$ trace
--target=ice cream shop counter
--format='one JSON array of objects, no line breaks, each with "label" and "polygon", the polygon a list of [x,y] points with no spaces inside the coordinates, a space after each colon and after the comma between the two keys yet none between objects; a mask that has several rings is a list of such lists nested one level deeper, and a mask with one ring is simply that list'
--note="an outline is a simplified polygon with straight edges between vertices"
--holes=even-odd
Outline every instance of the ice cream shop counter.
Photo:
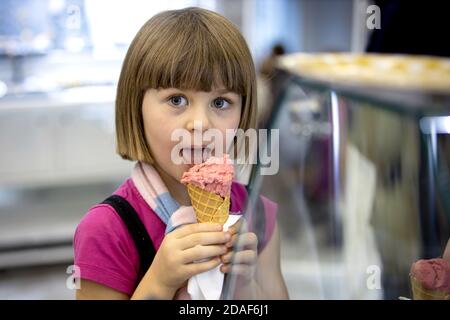
[{"label": "ice cream shop counter", "polygon": [[[450,284],[450,180],[450,61],[446,59],[408,56],[331,54],[297,54],[284,57],[279,61],[278,92],[266,128],[280,136],[270,142],[279,149],[279,169],[276,174],[264,175],[262,162],[254,167],[247,187],[253,199],[262,194],[278,203],[277,219],[281,240],[281,266],[291,298],[332,299],[407,299],[416,298],[449,298]],[[229,295],[233,296],[233,282],[229,281]]]}]

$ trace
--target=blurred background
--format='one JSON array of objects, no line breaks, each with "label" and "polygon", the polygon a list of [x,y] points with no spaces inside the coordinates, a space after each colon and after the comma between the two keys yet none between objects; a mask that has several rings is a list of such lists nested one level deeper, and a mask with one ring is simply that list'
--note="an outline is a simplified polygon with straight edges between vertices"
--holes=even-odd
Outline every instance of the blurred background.
[{"label": "blurred background", "polygon": [[[441,256],[449,235],[450,106],[447,93],[437,96],[403,94],[393,100],[381,101],[363,95],[355,98],[351,91],[340,92],[326,86],[312,86],[276,68],[276,58],[290,53],[351,52],[411,53],[438,56],[449,56],[448,41],[427,36],[432,32],[446,34],[442,5],[431,5],[426,8],[400,1],[330,0],[189,0],[155,1],[133,0],[1,0],[0,9],[0,299],[73,299],[76,293],[65,286],[70,273],[67,269],[73,262],[72,239],[77,224],[90,207],[106,198],[129,176],[133,163],[122,160],[115,152],[114,131],[114,108],[115,90],[122,62],[129,44],[143,23],[160,11],[197,5],[221,13],[239,27],[250,46],[258,71],[259,125],[264,128],[280,128],[280,173],[256,180],[252,171],[240,172],[239,179],[250,186],[254,193],[262,193],[280,205],[278,219],[282,240],[282,269],[292,299],[396,299],[400,296],[409,296],[408,275],[410,264],[417,259]],[[380,29],[370,29],[366,23],[369,15],[367,9],[371,4],[378,4],[382,17]],[[404,24],[410,17],[435,18],[433,23]],[[380,275],[380,286],[370,283],[369,275]]]}]

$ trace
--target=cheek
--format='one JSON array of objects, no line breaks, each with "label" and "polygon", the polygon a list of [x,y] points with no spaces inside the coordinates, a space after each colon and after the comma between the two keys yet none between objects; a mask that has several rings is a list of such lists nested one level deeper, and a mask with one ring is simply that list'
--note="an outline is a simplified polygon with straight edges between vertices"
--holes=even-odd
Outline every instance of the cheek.
[{"label": "cheek", "polygon": [[231,110],[227,113],[226,114],[218,115],[216,120],[215,127],[219,129],[224,132],[225,132],[226,129],[236,129],[238,128],[241,116],[241,108],[233,108],[235,109]]},{"label": "cheek", "polygon": [[182,175],[189,167],[186,165],[177,165],[172,161],[171,156],[172,149],[180,142],[178,141],[171,141],[171,134],[178,128],[176,118],[163,114],[159,114],[155,112],[143,112],[145,137],[152,153],[153,158],[158,166],[168,174],[177,180],[180,180]]},{"label": "cheek", "polygon": [[[164,114],[156,112],[156,110],[143,109],[143,116],[145,136],[147,143],[152,151],[152,155],[158,160],[158,158],[167,158],[166,152],[170,157],[170,140],[172,129],[170,126],[167,126],[168,122],[170,125],[171,121]],[[167,149],[169,150],[167,152],[163,151]]]},{"label": "cheek", "polygon": [[233,143],[233,140],[229,141],[228,142],[226,138],[227,136],[226,134],[227,130],[234,130],[238,128],[239,127],[240,117],[240,110],[237,110],[237,111],[225,118],[225,117],[220,119],[215,127],[221,131],[223,139],[223,150],[229,150],[230,145]]}]

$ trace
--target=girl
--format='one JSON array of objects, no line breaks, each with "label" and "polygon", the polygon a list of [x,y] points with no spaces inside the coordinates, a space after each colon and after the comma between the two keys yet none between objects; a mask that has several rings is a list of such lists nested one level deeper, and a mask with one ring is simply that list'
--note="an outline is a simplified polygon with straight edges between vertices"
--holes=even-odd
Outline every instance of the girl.
[{"label": "girl", "polygon": [[[209,223],[187,223],[165,235],[167,221],[161,212],[172,212],[183,206],[191,207],[186,187],[180,183],[181,176],[190,166],[175,164],[171,159],[171,151],[177,143],[171,140],[171,132],[182,127],[193,135],[198,130],[216,129],[221,131],[224,138],[226,129],[248,129],[254,127],[256,114],[256,88],[254,64],[244,39],[235,26],[219,14],[198,7],[163,12],[151,18],[140,30],[132,42],[124,61],[118,85],[116,101],[116,127],[117,149],[122,158],[138,162],[131,176],[113,193],[125,199],[136,212],[157,251],[149,267],[142,267],[141,257],[124,220],[110,204],[104,203],[93,206],[78,225],[74,238],[75,263],[80,269],[80,287],[77,291],[77,299],[160,299],[189,298],[185,285],[192,276],[220,266],[222,273],[236,275],[238,289],[235,298],[254,299],[287,299],[287,291],[280,271],[278,231],[275,220],[276,205],[264,197],[265,226],[263,235],[259,240],[254,231],[242,229],[239,223],[223,233],[221,225]],[[237,212],[244,207],[246,194],[245,187],[233,181],[231,193],[231,211]],[[204,147],[193,145],[188,148],[192,151]],[[232,253],[238,242],[240,251]],[[157,196],[147,190],[156,190]],[[202,124],[201,129],[193,122]],[[231,147],[224,142],[224,148]]]}]

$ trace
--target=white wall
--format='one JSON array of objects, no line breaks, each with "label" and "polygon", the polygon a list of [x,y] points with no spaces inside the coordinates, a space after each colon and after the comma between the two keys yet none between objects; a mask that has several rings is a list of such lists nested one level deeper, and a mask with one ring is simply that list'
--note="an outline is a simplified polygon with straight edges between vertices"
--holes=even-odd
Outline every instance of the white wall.
[{"label": "white wall", "polygon": [[352,18],[353,0],[300,0],[299,4],[301,28],[301,34],[300,38],[301,44],[300,50],[307,52],[332,51],[350,51],[351,47]]}]

